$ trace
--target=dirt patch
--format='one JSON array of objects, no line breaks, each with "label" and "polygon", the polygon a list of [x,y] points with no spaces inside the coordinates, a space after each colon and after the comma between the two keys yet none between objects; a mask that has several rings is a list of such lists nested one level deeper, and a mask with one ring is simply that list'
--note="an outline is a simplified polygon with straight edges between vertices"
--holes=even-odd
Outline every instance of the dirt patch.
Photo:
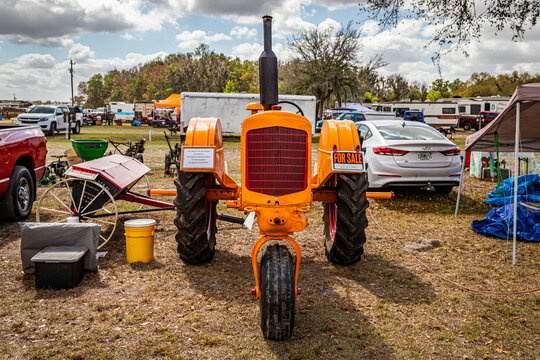
[{"label": "dirt patch", "polygon": [[[157,219],[155,261],[145,264],[127,264],[122,222],[136,216],[123,216],[113,239],[106,246],[107,255],[99,260],[99,272],[86,274],[80,286],[70,290],[35,290],[32,276],[22,276],[19,249],[20,244],[18,224],[1,223],[0,236],[0,358],[127,358],[226,359],[230,358],[263,359],[326,359],[497,358],[532,359],[538,357],[540,298],[539,294],[516,296],[484,296],[458,290],[423,270],[402,247],[391,240],[371,221],[367,231],[366,253],[361,262],[349,267],[333,266],[326,261],[323,248],[322,206],[315,204],[308,216],[310,224],[306,230],[294,235],[303,252],[299,281],[303,291],[297,302],[296,323],[292,339],[282,343],[265,341],[260,333],[258,303],[249,292],[254,285],[249,254],[258,233],[256,227],[251,231],[231,223],[218,223],[216,256],[211,263],[203,266],[188,266],[181,262],[176,252],[174,212],[151,213],[144,216]],[[518,266],[511,266],[511,242],[480,236],[469,227],[471,220],[483,218],[490,208],[480,202],[493,184],[466,177],[460,218],[453,218],[456,191],[445,197],[421,191],[401,194],[393,201],[371,200],[370,211],[384,227],[403,242],[417,242],[419,238],[441,239],[441,246],[415,255],[446,277],[473,287],[492,290],[521,290],[539,287],[540,270],[537,244],[518,242]],[[148,144],[144,159],[153,171],[149,177],[153,188],[173,188],[173,178],[164,176],[162,168],[167,143],[159,139]],[[225,149],[229,172],[236,181],[240,180],[239,143],[227,143]],[[49,140],[49,154],[61,153],[70,145],[58,136]],[[123,131],[132,138],[144,137],[149,130],[126,127]],[[84,128],[88,136],[103,137],[102,129]],[[240,215],[220,204],[217,211]]]}]

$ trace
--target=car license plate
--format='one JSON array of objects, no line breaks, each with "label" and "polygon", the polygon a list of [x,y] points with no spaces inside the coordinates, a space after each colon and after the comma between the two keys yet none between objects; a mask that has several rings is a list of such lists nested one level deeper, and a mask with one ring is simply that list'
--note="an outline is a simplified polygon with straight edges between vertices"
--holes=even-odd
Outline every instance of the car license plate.
[{"label": "car license plate", "polygon": [[418,154],[418,160],[431,160],[432,158],[432,153],[430,152],[421,152],[419,153]]}]

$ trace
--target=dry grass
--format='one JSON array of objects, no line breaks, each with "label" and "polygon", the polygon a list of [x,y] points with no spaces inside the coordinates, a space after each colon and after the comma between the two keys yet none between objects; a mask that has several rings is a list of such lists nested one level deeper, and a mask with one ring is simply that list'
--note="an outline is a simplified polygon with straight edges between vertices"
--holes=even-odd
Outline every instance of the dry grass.
[{"label": "dry grass", "polygon": [[[366,255],[360,263],[349,267],[333,266],[326,261],[322,245],[323,237],[322,206],[315,204],[309,215],[310,227],[295,236],[303,251],[299,281],[303,291],[297,302],[296,325],[292,339],[281,343],[265,341],[260,333],[258,303],[249,293],[253,284],[249,252],[259,234],[228,223],[218,223],[216,256],[210,264],[203,266],[187,266],[177,256],[174,237],[173,212],[146,214],[158,220],[154,261],[146,264],[128,264],[125,259],[125,245],[121,227],[106,248],[108,255],[100,260],[98,273],[87,273],[81,285],[71,290],[35,290],[32,277],[21,274],[18,224],[1,223],[0,253],[0,358],[178,358],[337,359],[485,358],[534,359],[539,357],[540,298],[538,294],[515,296],[485,296],[459,290],[422,269],[403,248],[391,240],[371,221],[367,231]],[[480,202],[493,185],[466,177],[463,196],[462,217],[453,218],[456,190],[448,198],[423,192],[406,193],[394,201],[370,201],[370,211],[383,226],[403,242],[417,242],[419,238],[440,239],[441,246],[416,255],[444,276],[472,287],[494,290],[521,290],[539,287],[538,244],[518,242],[518,266],[511,267],[511,242],[480,236],[469,227],[471,220],[483,218],[490,208]],[[173,188],[173,178],[163,176],[162,164],[166,143],[159,141],[148,145],[144,160],[152,169],[151,182],[155,188]],[[239,180],[239,143],[231,142],[225,147],[232,178]],[[61,152],[70,146],[58,136],[49,141],[49,154]],[[142,137],[146,130],[126,128],[116,136]],[[108,137],[94,129],[83,128],[89,137]],[[219,211],[234,212],[220,205]]]}]

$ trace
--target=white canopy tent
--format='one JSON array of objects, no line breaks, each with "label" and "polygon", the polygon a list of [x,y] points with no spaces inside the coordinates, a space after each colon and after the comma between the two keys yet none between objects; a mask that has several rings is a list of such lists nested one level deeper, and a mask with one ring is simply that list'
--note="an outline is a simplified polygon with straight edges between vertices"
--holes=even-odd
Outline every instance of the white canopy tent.
[{"label": "white canopy tent", "polygon": [[[532,83],[518,86],[508,104],[498,117],[480,131],[466,138],[465,151],[495,151],[497,138],[499,151],[514,152],[515,161],[514,178],[514,212],[513,235],[513,266],[516,262],[517,195],[518,185],[518,151],[540,151],[540,83]],[[459,208],[463,179],[464,162],[462,162],[461,178],[455,212],[455,216],[457,216]]]}]

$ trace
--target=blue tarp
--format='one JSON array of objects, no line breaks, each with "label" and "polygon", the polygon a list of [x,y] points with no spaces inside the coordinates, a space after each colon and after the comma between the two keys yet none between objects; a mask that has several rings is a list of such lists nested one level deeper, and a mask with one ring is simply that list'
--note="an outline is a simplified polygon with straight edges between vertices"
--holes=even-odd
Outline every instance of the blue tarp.
[{"label": "blue tarp", "polygon": [[[489,198],[484,203],[503,207],[491,210],[483,220],[474,220],[471,224],[472,228],[477,232],[484,235],[490,235],[505,239],[513,238],[513,213],[514,191],[514,177],[505,180],[492,192],[487,194]],[[521,202],[540,203],[540,176],[534,174],[529,175],[523,175],[518,177],[517,237],[523,240],[532,241],[540,241],[540,211],[531,210],[526,208],[520,204]]]},{"label": "blue tarp", "polygon": [[376,112],[376,111],[364,106],[354,103],[349,103],[344,106],[345,107],[339,108],[335,108],[331,110],[333,116],[338,114],[345,113],[353,112],[356,113],[360,112],[364,113],[369,112]]},{"label": "blue tarp", "polygon": [[[513,194],[505,197],[493,197],[486,200],[485,201],[486,204],[488,204],[496,206],[501,206],[509,204],[513,204],[514,200],[514,196]],[[518,203],[523,202],[525,202],[540,203],[540,195],[532,195],[528,194],[530,195],[518,195],[517,198]]]},{"label": "blue tarp", "polygon": [[[489,235],[504,239],[513,239],[513,204],[509,204],[505,206],[491,210],[483,220],[474,220],[471,224],[472,228],[477,232],[483,235]],[[522,240],[531,241],[540,241],[540,211],[536,211],[528,209],[518,203],[517,210],[517,237]]]},{"label": "blue tarp", "polygon": [[[530,200],[520,200],[519,195],[526,196],[540,196],[540,177],[536,174],[530,174],[528,175],[523,175],[518,177],[518,202],[521,201],[532,201]],[[510,202],[495,203],[493,198],[502,197],[512,197],[511,203],[513,202],[514,186],[514,177],[505,179],[500,185],[499,184],[493,192],[487,194],[490,199],[484,201],[489,204],[498,205],[504,205]],[[536,202],[533,199],[532,202]]]},{"label": "blue tarp", "polygon": [[347,103],[345,106],[345,108],[353,109],[354,111],[361,112],[374,112],[376,111],[369,108],[359,104],[355,103]]}]

